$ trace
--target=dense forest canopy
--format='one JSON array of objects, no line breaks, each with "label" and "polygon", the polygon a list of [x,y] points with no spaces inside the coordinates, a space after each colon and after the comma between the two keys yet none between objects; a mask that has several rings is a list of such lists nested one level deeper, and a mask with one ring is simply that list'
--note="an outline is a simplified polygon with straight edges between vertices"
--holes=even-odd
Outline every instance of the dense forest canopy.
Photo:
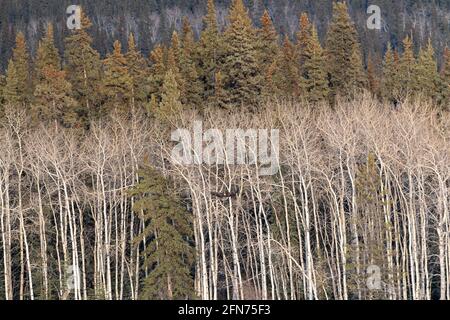
[{"label": "dense forest canopy", "polygon": [[[381,30],[366,29],[366,1],[286,1],[245,3],[241,0],[225,3],[208,0],[207,4],[194,2],[88,1],[80,12],[79,28],[65,30],[66,16],[59,13],[61,2],[4,2],[1,31],[5,68],[0,79],[0,299],[416,299],[450,299],[450,115],[450,50],[448,46],[448,6],[445,2],[389,1],[380,4],[384,18]],[[264,162],[254,158],[257,149],[276,166],[271,175],[263,174]],[[190,154],[185,163],[172,156],[179,149]],[[224,145],[222,133],[231,131],[235,139]],[[271,156],[264,154],[261,141],[270,146]]]},{"label": "dense forest canopy", "polygon": [[[57,47],[62,51],[64,46],[63,40],[68,31],[65,25],[65,11],[68,6],[74,4],[81,4],[93,21],[94,46],[104,57],[111,47],[115,39],[119,39],[125,45],[128,33],[133,32],[136,37],[138,46],[146,55],[157,43],[170,41],[173,30],[181,28],[183,15],[189,17],[197,37],[202,29],[202,18],[206,11],[206,0],[158,0],[130,0],[112,1],[100,0],[96,1],[84,0],[75,1],[67,0],[49,0],[43,1],[21,0],[1,0],[0,27],[0,64],[4,70],[10,56],[16,33],[20,31],[24,32],[32,49],[36,50],[38,40],[43,36],[47,23],[52,22],[55,26],[55,39]],[[376,0],[372,1],[350,0],[349,5],[351,16],[357,27],[365,57],[371,52],[374,57],[381,57],[389,40],[395,48],[400,46],[405,35],[411,35],[417,40],[416,49],[431,37],[440,58],[445,46],[450,44],[450,0],[395,0]],[[292,39],[298,28],[298,15],[302,12],[307,12],[312,20],[317,26],[320,39],[324,39],[332,12],[332,1],[326,0],[245,0],[252,20],[258,25],[263,9],[267,7],[280,35],[288,34]],[[367,7],[372,4],[380,6],[382,13],[382,32],[366,31]],[[219,24],[223,26],[226,22],[227,12],[231,1],[216,0]]]}]

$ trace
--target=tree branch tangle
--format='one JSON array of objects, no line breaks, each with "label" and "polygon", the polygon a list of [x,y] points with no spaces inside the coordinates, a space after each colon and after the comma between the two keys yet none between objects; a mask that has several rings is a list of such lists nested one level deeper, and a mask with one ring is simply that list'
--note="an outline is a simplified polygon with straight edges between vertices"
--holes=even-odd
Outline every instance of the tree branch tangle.
[{"label": "tree branch tangle", "polygon": [[[57,125],[32,127],[23,113],[7,111],[0,133],[0,277],[0,299],[138,299],[147,296],[162,297],[162,292],[148,292],[144,279],[150,278],[153,284],[168,267],[157,269],[158,255],[150,265],[144,262],[164,238],[151,230],[152,210],[146,209],[145,215],[139,214],[138,192],[129,192],[140,181],[138,170],[150,164],[173,185],[163,193],[176,195],[178,205],[168,200],[168,208],[181,206],[192,222],[183,233],[195,236],[190,243],[195,252],[195,260],[189,269],[184,269],[184,285],[190,269],[192,280],[192,295],[205,299],[450,299],[450,196],[450,116],[444,110],[439,114],[422,102],[403,103],[392,109],[366,96],[350,102],[338,102],[334,108],[275,102],[252,113],[218,111],[202,119],[205,128],[280,128],[280,171],[274,176],[260,176],[256,165],[176,166],[169,159],[173,147],[168,129],[157,120],[135,114],[127,119],[112,115],[101,122],[92,122],[89,131],[63,128]],[[200,117],[190,110],[173,120],[177,127],[190,128]],[[161,199],[145,208],[159,205],[160,222],[172,230],[178,220],[163,220],[165,200]],[[170,276],[153,288],[170,285],[169,296],[177,291],[177,276]],[[157,183],[147,179],[158,190]]]}]

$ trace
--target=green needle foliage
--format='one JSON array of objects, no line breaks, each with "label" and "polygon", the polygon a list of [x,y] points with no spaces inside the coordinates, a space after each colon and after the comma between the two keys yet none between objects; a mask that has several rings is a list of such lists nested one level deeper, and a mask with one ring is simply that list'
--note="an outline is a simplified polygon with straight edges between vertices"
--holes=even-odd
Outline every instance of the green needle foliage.
[{"label": "green needle foliage", "polygon": [[61,63],[58,51],[54,44],[53,26],[49,23],[46,35],[39,44],[35,68],[35,84],[33,110],[34,121],[39,121],[60,123],[65,126],[75,126],[77,121],[76,110],[78,102],[71,96],[72,88],[71,84],[67,81],[65,72],[61,70]]},{"label": "green needle foliage", "polygon": [[172,183],[151,166],[147,166],[140,171],[140,183],[132,190],[131,195],[138,198],[133,208],[135,213],[141,215],[145,222],[144,231],[137,237],[136,242],[143,246],[142,240],[146,239],[143,253],[144,259],[144,266],[148,271],[148,276],[145,278],[140,299],[186,299],[194,297],[194,284],[191,270],[194,259],[194,250],[192,245],[193,235],[192,217],[182,204],[181,200],[173,191],[174,189]]},{"label": "green needle foliage", "polygon": [[104,61],[104,86],[107,99],[106,107],[112,109],[118,110],[122,113],[128,113],[130,109],[130,101],[133,83],[129,72],[126,58],[122,53],[120,41],[116,41],[114,44],[114,48],[113,53],[109,55]]},{"label": "green needle foliage", "polygon": [[90,118],[96,118],[99,114],[99,109],[103,94],[102,81],[102,65],[99,53],[92,47],[93,41],[92,37],[88,34],[88,30],[92,27],[92,23],[82,10],[81,13],[81,28],[72,30],[68,37],[65,40],[65,69],[68,81],[72,84],[72,97],[80,103],[77,112],[80,120],[86,127]]},{"label": "green needle foliage", "polygon": [[225,88],[227,91],[228,104],[231,106],[241,106],[252,109],[258,102],[262,89],[262,80],[261,71],[258,62],[256,32],[253,26],[247,10],[241,0],[234,0],[231,6],[229,16],[230,24],[225,32],[225,58],[223,70],[225,83]]},{"label": "green needle foliage", "polygon": [[11,104],[16,104],[24,106],[30,102],[31,98],[31,91],[29,61],[29,56],[24,35],[23,33],[19,32],[16,37],[15,47],[13,51],[12,57],[9,61],[6,73],[6,83],[4,91],[4,97],[6,101]]},{"label": "green needle foliage", "polygon": [[136,105],[142,105],[146,102],[147,98],[148,84],[147,85],[148,73],[148,67],[147,62],[140,52],[136,46],[134,35],[131,33],[128,39],[128,45],[127,52],[125,55],[128,71],[131,78],[132,83],[131,90],[131,104],[133,109],[136,108]]},{"label": "green needle foliage", "polygon": [[213,99],[215,88],[215,76],[220,66],[223,48],[222,36],[219,33],[216,11],[214,0],[208,0],[207,5],[207,13],[204,19],[204,30],[202,31],[198,45],[197,62],[199,69],[199,76],[200,80],[203,85],[203,93],[202,95],[203,101],[209,101],[209,99]]},{"label": "green needle foliage", "polygon": [[316,29],[313,27],[310,41],[308,41],[304,50],[304,64],[303,68],[304,72],[302,81],[304,81],[302,85],[306,98],[309,102],[316,103],[327,99],[329,92],[326,69],[325,68],[325,60],[324,53],[319,41]]},{"label": "green needle foliage", "polygon": [[346,97],[352,96],[355,89],[364,87],[364,77],[361,51],[359,45],[357,33],[354,25],[349,15],[347,5],[343,2],[338,2],[333,4],[333,17],[327,35],[327,58],[328,60],[331,92],[333,96],[339,95]]}]

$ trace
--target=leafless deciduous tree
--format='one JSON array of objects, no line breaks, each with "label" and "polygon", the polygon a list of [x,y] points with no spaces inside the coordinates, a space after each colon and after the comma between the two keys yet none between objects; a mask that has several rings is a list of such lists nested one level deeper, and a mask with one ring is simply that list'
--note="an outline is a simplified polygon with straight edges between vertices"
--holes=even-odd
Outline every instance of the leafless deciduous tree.
[{"label": "leafless deciduous tree", "polygon": [[[170,139],[170,130],[154,120],[136,115],[128,119],[113,116],[93,124],[88,132],[44,126],[30,127],[24,114],[8,111],[0,129],[0,275],[0,297],[7,299],[138,299],[143,279],[151,271],[142,268],[142,252],[146,245],[137,247],[133,239],[144,229],[144,222],[132,210],[134,200],[127,191],[137,183],[139,166],[149,161],[172,179],[178,192],[185,200],[193,214],[196,253],[195,274],[195,291],[201,299],[450,299],[450,195],[450,118],[448,113],[438,113],[424,103],[406,103],[394,110],[367,97],[351,102],[340,102],[332,112],[328,106],[312,106],[275,102],[252,114],[225,112],[201,117],[187,110],[177,121],[177,127],[191,129],[195,121],[202,120],[204,129],[280,129],[279,171],[273,176],[262,176],[258,165],[197,164],[183,165],[173,162],[170,157],[174,144]],[[252,152],[256,152],[250,141],[245,141]]]}]

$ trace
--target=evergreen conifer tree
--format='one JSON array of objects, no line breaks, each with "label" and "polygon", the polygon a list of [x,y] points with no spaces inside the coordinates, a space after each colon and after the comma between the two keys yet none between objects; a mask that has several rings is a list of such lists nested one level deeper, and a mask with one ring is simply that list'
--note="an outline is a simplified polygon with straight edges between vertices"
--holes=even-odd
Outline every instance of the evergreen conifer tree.
[{"label": "evergreen conifer tree", "polygon": [[214,0],[208,0],[207,5],[207,13],[204,19],[204,29],[201,34],[198,46],[197,62],[199,73],[199,77],[203,85],[202,101],[207,101],[214,96],[215,80],[215,76],[218,69],[220,68],[221,60],[223,53],[223,47],[222,38],[219,32],[217,21],[216,9]]},{"label": "evergreen conifer tree", "polygon": [[227,108],[227,105],[226,100],[227,102],[226,92],[224,89],[223,78],[222,73],[220,70],[216,73],[215,80],[215,93],[214,98],[212,102],[215,107],[223,108]]},{"label": "evergreen conifer tree", "polygon": [[67,81],[65,72],[61,70],[61,60],[57,49],[54,44],[53,26],[49,24],[44,38],[40,41],[37,52],[37,56],[35,66],[35,83],[33,109],[34,121],[45,121],[59,123],[65,126],[72,126],[77,125],[77,114],[76,116],[77,101],[71,97],[71,92],[72,88],[70,83]]},{"label": "evergreen conifer tree", "polygon": [[200,80],[199,75],[195,61],[195,53],[196,47],[193,32],[189,21],[186,17],[183,21],[183,28],[180,53],[179,58],[180,72],[182,77],[186,84],[182,93],[181,100],[183,104],[197,107],[201,107],[202,84]]},{"label": "evergreen conifer tree", "polygon": [[156,116],[162,121],[170,122],[182,111],[181,94],[177,84],[176,77],[172,69],[169,69],[165,75],[161,93],[161,101],[157,110]]},{"label": "evergreen conifer tree", "polygon": [[19,104],[23,106],[30,103],[32,90],[30,80],[29,56],[24,35],[23,33],[19,32],[16,37],[15,46],[12,57],[9,61],[6,73],[6,82],[3,95],[6,102],[12,104]]},{"label": "evergreen conifer tree", "polygon": [[[365,234],[364,240],[358,242],[359,248],[354,247],[351,249],[358,249],[362,257],[359,261],[359,266],[355,265],[356,261],[348,265],[349,269],[358,267],[363,270],[367,270],[370,265],[385,265],[386,261],[386,253],[383,245],[384,239],[379,236],[386,233],[386,229],[390,228],[390,224],[386,222],[382,213],[384,208],[387,204],[385,200],[386,196],[381,186],[383,183],[380,177],[376,156],[370,152],[366,162],[360,165],[357,170],[355,181],[357,208],[354,219],[354,223],[359,230],[358,234]],[[367,299],[380,299],[380,293],[376,290],[369,290],[365,295]],[[349,282],[359,282],[357,271],[352,269],[353,272],[349,273]],[[382,280],[388,282],[389,276],[384,274]],[[354,256],[353,251],[348,256]]]},{"label": "evergreen conifer tree", "polygon": [[415,94],[418,88],[417,83],[417,63],[416,59],[414,55],[413,46],[413,41],[408,35],[403,41],[403,53],[401,56],[399,63],[399,83],[400,99],[403,99],[410,95]]},{"label": "evergreen conifer tree", "polygon": [[285,36],[285,38],[277,60],[277,66],[275,71],[276,75],[274,80],[279,91],[283,96],[291,98],[299,98],[301,93],[304,91],[302,87],[303,83],[300,75],[298,51],[295,46],[290,40],[288,36]]},{"label": "evergreen conifer tree", "polygon": [[381,93],[382,97],[388,101],[392,103],[396,102],[400,97],[400,95],[399,63],[398,58],[396,58],[396,53],[392,48],[391,44],[389,42],[385,55],[383,65],[383,75]]},{"label": "evergreen conifer tree", "polygon": [[273,84],[273,75],[275,71],[273,70],[276,65],[275,61],[279,53],[278,36],[269,13],[266,9],[260,19],[261,27],[258,31],[258,46],[257,50],[258,54],[258,61],[263,78],[263,95],[267,97],[271,96],[275,94]]},{"label": "evergreen conifer tree", "polygon": [[128,39],[128,44],[127,53],[125,54],[125,58],[127,62],[127,66],[128,70],[132,83],[131,89],[132,91],[130,95],[131,97],[131,104],[134,109],[136,104],[141,105],[146,102],[148,86],[147,82],[148,76],[148,64],[146,60],[139,51],[136,47],[135,39],[133,34],[131,33]]},{"label": "evergreen conifer tree", "polygon": [[444,51],[443,64],[443,65],[440,77],[439,100],[440,105],[448,109],[450,108],[450,50],[447,46]]},{"label": "evergreen conifer tree", "polygon": [[347,6],[345,2],[338,2],[333,4],[333,17],[327,35],[327,56],[329,69],[330,85],[331,91],[333,95],[339,95],[348,97],[351,96],[355,89],[363,87],[364,83],[364,76],[361,52],[355,27],[349,15]]},{"label": "evergreen conifer tree", "polygon": [[307,13],[301,13],[299,23],[300,28],[297,34],[297,38],[298,54],[300,65],[300,71],[302,75],[304,72],[303,66],[308,56],[306,51],[308,46],[312,40],[312,26],[309,20]]},{"label": "evergreen conifer tree", "polygon": [[144,281],[140,299],[188,299],[194,297],[194,283],[191,271],[194,259],[194,251],[192,246],[193,236],[193,230],[191,218],[188,211],[183,206],[181,200],[174,192],[170,181],[151,166],[147,166],[140,171],[140,183],[132,190],[131,195],[138,197],[133,209],[137,214],[142,214],[145,222],[144,230],[135,241],[140,242],[146,238],[146,249],[143,253],[144,259],[144,266],[148,271],[148,275]]},{"label": "evergreen conifer tree", "polygon": [[64,126],[79,126],[78,119],[76,112],[78,102],[71,97],[71,92],[72,88],[70,83],[66,79],[65,71],[55,69],[53,66],[45,66],[39,71],[42,78],[36,85],[34,93],[35,100],[33,104],[33,115],[35,121],[42,121],[52,123],[58,123]]},{"label": "evergreen conifer tree", "polygon": [[262,87],[262,80],[261,71],[257,59],[256,34],[246,8],[241,0],[233,0],[229,14],[229,19],[230,23],[225,33],[225,59],[223,68],[225,88],[227,92],[228,103],[232,106],[244,106],[251,109],[256,106],[260,98]]},{"label": "evergreen conifer tree", "polygon": [[166,71],[171,70],[177,82],[178,89],[180,90],[181,96],[183,99],[185,96],[185,92],[187,84],[181,72],[181,66],[180,62],[181,54],[181,46],[178,34],[176,31],[174,31],[172,37],[171,45],[167,52]]},{"label": "evergreen conifer tree", "polygon": [[305,59],[303,68],[304,70],[302,82],[307,101],[313,102],[313,103],[326,100],[329,93],[327,75],[325,67],[325,59],[323,50],[318,39],[317,31],[313,26],[311,34],[311,37],[307,43],[304,54]]},{"label": "evergreen conifer tree", "polygon": [[157,106],[161,100],[161,92],[166,72],[166,66],[164,56],[164,48],[158,45],[153,50],[150,54],[150,65],[148,81],[149,87],[149,92],[151,99],[155,101]]},{"label": "evergreen conifer tree", "polygon": [[367,65],[367,74],[368,86],[369,90],[374,96],[378,96],[379,94],[379,83],[375,68],[375,64],[374,63],[371,55],[369,55]]},{"label": "evergreen conifer tree", "polygon": [[129,73],[126,59],[122,53],[121,49],[121,45],[119,41],[114,41],[114,50],[104,61],[104,86],[107,99],[107,107],[110,108],[119,110],[121,112],[125,113],[129,112],[131,94],[132,90],[132,79]]},{"label": "evergreen conifer tree", "polygon": [[52,24],[48,24],[45,36],[39,43],[37,51],[36,61],[35,66],[35,82],[39,83],[44,77],[43,72],[45,68],[52,68],[55,70],[61,70],[61,61],[59,53],[54,43],[54,30]]},{"label": "evergreen conifer tree", "polygon": [[92,47],[93,38],[87,33],[93,24],[81,9],[81,28],[72,30],[65,40],[65,62],[64,69],[66,72],[68,81],[72,84],[72,96],[80,103],[77,111],[80,121],[87,125],[89,119],[98,116],[100,104],[104,93],[102,85],[102,64],[99,53]]},{"label": "evergreen conifer tree", "polygon": [[422,95],[426,98],[433,99],[437,99],[438,96],[439,78],[437,63],[435,59],[434,49],[430,38],[426,47],[427,48],[421,48],[418,59],[417,68],[416,75],[417,73],[417,88]]},{"label": "evergreen conifer tree", "polygon": [[6,72],[6,83],[2,93],[2,95],[6,102],[12,105],[20,104],[24,102],[23,97],[20,93],[22,88],[21,87],[20,79],[17,74],[18,71],[16,67],[13,59],[10,59],[8,65]]}]

